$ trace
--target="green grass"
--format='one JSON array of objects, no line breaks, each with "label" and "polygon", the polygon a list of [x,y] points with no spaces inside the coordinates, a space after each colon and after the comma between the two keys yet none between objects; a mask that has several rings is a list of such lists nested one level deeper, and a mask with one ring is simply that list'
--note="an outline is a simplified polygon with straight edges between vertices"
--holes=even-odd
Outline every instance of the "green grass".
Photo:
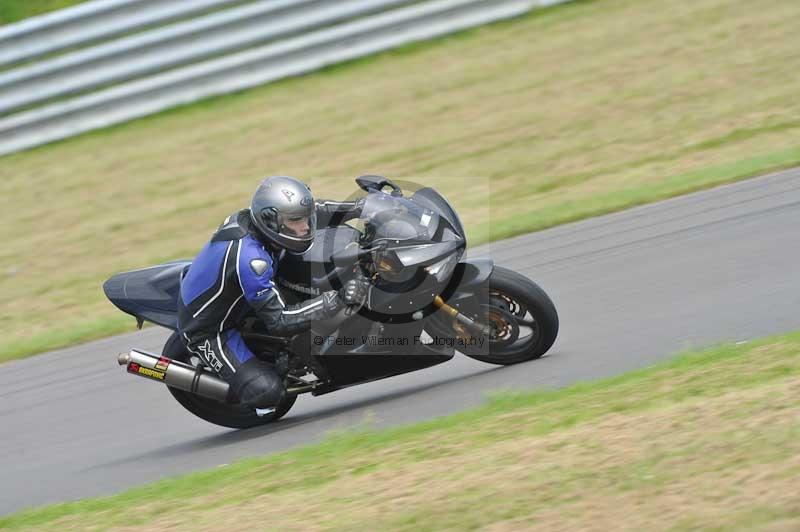
[{"label": "green grass", "polygon": [[797,414],[800,403],[800,332],[741,345],[726,345],[682,355],[666,363],[613,378],[558,390],[495,395],[484,407],[415,425],[380,431],[365,428],[331,435],[322,443],[265,458],[252,459],[207,472],[169,479],[115,496],[36,509],[0,519],[0,528],[53,530],[82,529],[213,530],[221,527],[245,531],[268,524],[274,530],[369,529],[373,530],[518,529],[629,529],[633,530],[736,529],[795,529],[800,523],[800,425]]},{"label": "green grass", "polygon": [[84,2],[85,0],[0,0],[0,25],[13,23],[23,19],[60,9]]},{"label": "green grass", "polygon": [[795,0],[702,0],[666,3],[656,0],[599,0],[573,3],[230,96],[222,97],[0,159],[0,362],[121,331],[125,321],[105,299],[99,287],[113,273],[195,254],[223,218],[247,203],[258,180],[268,174],[285,173],[307,179],[318,196],[340,198],[354,193],[353,175],[372,173],[433,185],[451,199],[461,213],[473,245],[741,179],[800,163],[800,34],[796,30],[800,17]]}]

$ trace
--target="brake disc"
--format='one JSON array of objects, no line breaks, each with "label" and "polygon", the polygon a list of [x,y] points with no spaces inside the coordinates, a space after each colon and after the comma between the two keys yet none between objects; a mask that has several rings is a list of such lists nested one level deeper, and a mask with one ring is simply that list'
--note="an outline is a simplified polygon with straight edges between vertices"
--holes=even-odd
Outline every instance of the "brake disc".
[{"label": "brake disc", "polygon": [[520,330],[517,321],[511,313],[504,309],[493,305],[481,305],[484,323],[488,325],[492,331],[489,340],[494,347],[505,347],[513,344],[519,337]]}]

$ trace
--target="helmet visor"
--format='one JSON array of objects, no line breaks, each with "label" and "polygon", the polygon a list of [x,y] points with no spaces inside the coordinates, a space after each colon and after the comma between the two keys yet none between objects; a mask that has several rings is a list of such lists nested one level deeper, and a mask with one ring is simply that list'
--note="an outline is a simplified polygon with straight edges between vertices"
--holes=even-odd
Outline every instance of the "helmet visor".
[{"label": "helmet visor", "polygon": [[278,217],[278,232],[283,235],[293,238],[303,239],[304,240],[313,238],[316,226],[316,212],[309,215],[290,215],[280,214]]}]

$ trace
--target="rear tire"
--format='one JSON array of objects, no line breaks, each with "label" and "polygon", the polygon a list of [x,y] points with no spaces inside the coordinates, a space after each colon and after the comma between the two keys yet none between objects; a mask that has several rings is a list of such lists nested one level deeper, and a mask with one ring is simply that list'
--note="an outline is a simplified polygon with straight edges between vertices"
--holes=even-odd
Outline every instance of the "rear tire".
[{"label": "rear tire", "polygon": [[[493,301],[508,299],[516,303],[516,311],[509,314],[523,313],[522,319],[533,323],[530,337],[525,341],[521,339],[507,346],[495,345],[490,341],[488,353],[484,350],[478,353],[465,351],[466,355],[483,362],[501,365],[510,365],[540,358],[548,351],[555,341],[559,330],[559,320],[555,306],[547,294],[533,281],[515,271],[496,266],[488,282]],[[505,308],[506,314],[515,308]]]},{"label": "rear tire", "polygon": [[[257,415],[253,409],[236,404],[222,403],[181,390],[172,387],[168,387],[169,392],[184,408],[196,416],[210,423],[233,429],[244,429],[269,424],[283,417],[293,406],[298,396],[287,396],[274,413],[261,417]],[[191,364],[192,355],[187,349],[178,333],[173,333],[165,344],[163,351],[164,356],[184,363]]]}]

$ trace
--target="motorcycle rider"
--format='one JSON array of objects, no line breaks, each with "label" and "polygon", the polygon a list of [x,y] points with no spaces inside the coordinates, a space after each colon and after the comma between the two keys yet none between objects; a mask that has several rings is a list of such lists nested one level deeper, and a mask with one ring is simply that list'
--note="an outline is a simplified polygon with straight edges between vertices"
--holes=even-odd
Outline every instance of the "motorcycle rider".
[{"label": "motorcycle rider", "polygon": [[272,409],[284,399],[285,389],[281,377],[272,365],[257,358],[245,344],[239,331],[245,314],[252,309],[271,335],[289,337],[309,330],[314,323],[334,316],[346,307],[360,305],[366,297],[369,284],[364,278],[351,280],[340,291],[330,291],[295,306],[286,306],[279,290],[273,281],[276,265],[283,253],[304,253],[313,244],[316,228],[343,223],[360,215],[363,202],[315,202],[310,189],[305,183],[289,176],[274,176],[261,181],[248,208],[238,211],[227,218],[194,260],[180,284],[178,328],[189,349],[231,385],[231,391],[242,404],[257,409]]}]

